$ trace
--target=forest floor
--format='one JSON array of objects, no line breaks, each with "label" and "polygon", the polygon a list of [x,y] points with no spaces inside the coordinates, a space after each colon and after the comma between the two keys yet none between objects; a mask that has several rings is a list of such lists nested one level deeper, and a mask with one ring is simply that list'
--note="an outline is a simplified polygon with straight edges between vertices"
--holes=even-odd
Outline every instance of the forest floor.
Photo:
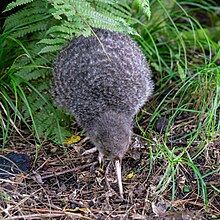
[{"label": "forest floor", "polygon": [[[83,152],[93,147],[89,140],[84,135],[79,141],[66,146],[66,150],[50,143],[45,143],[42,148],[39,145],[37,158],[32,152],[36,152],[36,146],[26,143],[31,143],[31,137],[27,138],[25,142],[16,136],[13,141],[12,147],[5,149],[5,152],[15,151],[31,155],[31,159],[38,158],[33,164],[32,169],[29,174],[19,174],[6,179],[0,179],[1,183],[0,192],[1,196],[0,203],[1,210],[0,219],[100,219],[162,219],[166,220],[173,219],[177,220],[200,219],[220,219],[220,195],[215,189],[220,187],[220,173],[218,172],[203,178],[205,184],[207,188],[208,202],[207,210],[202,197],[203,192],[198,180],[192,170],[184,161],[176,166],[176,172],[174,182],[171,174],[164,175],[169,167],[169,162],[162,157],[156,159],[149,154],[157,155],[157,150],[155,146],[160,146],[164,139],[164,134],[161,129],[159,136],[157,131],[151,131],[150,138],[155,145],[152,145],[138,134],[134,134],[130,149],[123,160],[122,173],[124,192],[124,200],[119,196],[116,176],[113,165],[109,161],[105,161],[103,170],[98,163],[98,153],[82,155]],[[208,145],[194,161],[194,162],[201,174],[205,174],[208,170],[212,170],[214,164],[218,164],[220,160],[220,138],[218,137],[216,141],[208,143]],[[185,115],[171,125],[168,140],[172,141],[173,138],[181,135],[194,127],[194,119],[189,115]],[[195,140],[190,146],[187,152],[194,154],[198,149],[199,141]],[[183,141],[174,145],[188,146]],[[171,151],[171,146],[168,142],[164,145]],[[164,183],[160,185],[159,181],[165,177]],[[143,127],[146,122],[143,118],[141,125]],[[172,190],[175,190],[174,197],[172,195]],[[134,131],[139,130],[134,127]]]}]

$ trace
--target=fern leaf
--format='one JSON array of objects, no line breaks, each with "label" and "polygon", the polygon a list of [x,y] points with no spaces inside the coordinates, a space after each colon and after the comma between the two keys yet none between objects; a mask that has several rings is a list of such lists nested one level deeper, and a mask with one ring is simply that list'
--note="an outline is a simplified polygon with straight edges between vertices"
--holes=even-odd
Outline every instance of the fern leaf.
[{"label": "fern leaf", "polygon": [[40,54],[51,52],[53,52],[61,50],[63,47],[63,45],[55,45],[51,46],[47,46],[42,49],[39,53]]},{"label": "fern leaf", "polygon": [[69,27],[65,26],[65,24],[61,26],[54,26],[50,28],[47,32],[47,34],[59,32],[68,33],[66,34],[70,35],[72,34],[72,30],[71,27]]},{"label": "fern leaf", "polygon": [[28,81],[33,80],[38,78],[43,77],[46,75],[46,71],[41,69],[31,68],[29,69],[25,68],[23,69],[18,71],[13,74],[16,76],[18,76],[26,81]]},{"label": "fern leaf", "polygon": [[17,0],[13,2],[12,2],[9,4],[8,4],[6,8],[3,12],[5,12],[9,11],[18,6],[24,5],[29,3],[34,1],[32,0]]},{"label": "fern leaf", "polygon": [[135,0],[134,3],[134,4],[136,3],[139,7],[140,11],[141,9],[146,16],[147,14],[148,19],[149,18],[151,17],[151,13],[149,0]]},{"label": "fern leaf", "polygon": [[43,39],[38,42],[40,44],[46,44],[50,45],[59,44],[66,44],[68,41],[64,39],[60,38],[52,39],[45,38],[47,39]]},{"label": "fern leaf", "polygon": [[[62,143],[62,142],[65,138],[71,134],[70,130],[66,129],[70,126],[65,126],[65,124],[62,126],[59,125],[59,121],[63,120],[65,118],[69,117],[59,110],[52,110],[52,107],[47,100],[49,100],[49,95],[47,91],[48,89],[48,83],[44,81],[36,87],[37,91],[42,95],[40,95],[33,91],[29,94],[28,99],[29,104],[33,113],[33,117],[35,122],[35,127],[37,130],[38,134],[42,137],[46,137],[57,143]],[[22,111],[25,116],[26,119],[28,119],[29,115],[27,107],[24,104]],[[71,120],[69,119],[68,118],[67,122]],[[34,126],[32,129],[34,130]]]},{"label": "fern leaf", "polygon": [[32,33],[46,30],[47,28],[47,27],[44,21],[40,22],[39,22],[35,24],[27,25],[24,27],[18,29],[10,35],[16,38],[20,38],[30,33]]},{"label": "fern leaf", "polygon": [[104,13],[106,11],[115,15],[116,16],[124,18],[131,18],[132,14],[131,15],[131,10],[126,4],[122,4],[122,3],[110,0],[110,1],[103,0],[99,0],[94,3],[94,7],[95,7],[97,11]]},{"label": "fern leaf", "polygon": [[[20,80],[21,81],[29,81],[34,80],[39,78],[43,78],[49,74],[49,68],[45,67],[46,66],[48,61],[46,60],[42,57],[39,57],[35,56],[31,58],[33,59],[31,60],[29,56],[23,56],[19,58],[18,58],[11,68],[12,69],[14,70],[14,76],[18,77]],[[33,60],[34,60],[34,64],[32,61]],[[39,48],[38,51],[36,52],[39,52]],[[31,48],[31,43],[30,46]]]},{"label": "fern leaf", "polygon": [[4,31],[14,30],[15,33],[16,31],[16,29],[19,28],[24,28],[28,25],[32,25],[37,23],[40,22],[44,22],[44,26],[48,23],[44,21],[47,20],[49,18],[50,14],[48,14],[48,10],[46,9],[44,4],[41,4],[45,2],[43,0],[40,5],[41,6],[35,7],[34,6],[36,2],[34,2],[27,7],[7,17],[4,23]]}]

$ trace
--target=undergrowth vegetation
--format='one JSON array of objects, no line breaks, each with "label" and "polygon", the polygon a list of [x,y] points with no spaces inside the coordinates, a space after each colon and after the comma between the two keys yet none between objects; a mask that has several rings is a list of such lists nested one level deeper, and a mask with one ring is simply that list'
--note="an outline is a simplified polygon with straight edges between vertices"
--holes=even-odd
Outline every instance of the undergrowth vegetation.
[{"label": "undergrowth vegetation", "polygon": [[[7,12],[14,9],[16,11],[6,18],[3,27],[3,32],[0,37],[0,41],[2,46],[0,55],[1,65],[1,92],[3,113],[1,122],[3,135],[3,147],[7,142],[9,136],[13,133],[14,129],[20,133],[24,132],[18,127],[19,121],[33,132],[38,143],[48,138],[57,143],[62,143],[63,139],[71,133],[66,118],[70,118],[52,107],[50,95],[48,94],[50,78],[52,74],[52,68],[56,53],[74,37],[80,35],[89,36],[92,31],[91,27],[102,28],[106,28],[131,34],[138,34],[129,23],[131,15],[131,9],[126,4],[113,1],[63,1],[31,0],[27,1],[21,0],[8,4],[4,12]],[[136,1],[135,7],[150,15],[149,5],[140,1]],[[11,96],[8,96],[9,91],[11,92]]]},{"label": "undergrowth vegetation", "polygon": [[[157,186],[158,194],[162,193],[168,186],[172,186],[171,194],[173,201],[177,192],[177,181],[179,175],[189,168],[196,175],[198,195],[202,195],[206,208],[209,204],[207,188],[204,178],[220,171],[219,162],[213,162],[213,170],[208,169],[201,173],[197,160],[202,154],[207,154],[214,142],[219,141],[220,121],[220,39],[219,8],[214,1],[174,1],[152,0],[149,5],[148,1],[83,0],[59,0],[55,1],[45,0],[18,0],[9,4],[3,13],[9,13],[5,20],[0,37],[0,116],[2,144],[4,148],[15,133],[25,139],[31,132],[34,137],[35,143],[41,144],[48,140],[58,144],[62,143],[65,138],[71,135],[71,116],[53,107],[50,92],[50,82],[53,72],[53,63],[57,53],[74,37],[81,35],[88,36],[95,33],[92,28],[103,28],[130,34],[137,41],[147,57],[153,73],[156,86],[155,93],[146,107],[137,115],[138,135],[149,142],[150,147],[156,146],[156,150],[151,152],[151,168],[158,158],[164,158],[165,172]],[[168,122],[164,136],[154,130],[157,120],[162,117],[168,118]],[[201,16],[206,16],[205,20],[201,23]],[[147,125],[142,122],[148,117]],[[213,186],[214,191],[219,192],[219,190]]]}]

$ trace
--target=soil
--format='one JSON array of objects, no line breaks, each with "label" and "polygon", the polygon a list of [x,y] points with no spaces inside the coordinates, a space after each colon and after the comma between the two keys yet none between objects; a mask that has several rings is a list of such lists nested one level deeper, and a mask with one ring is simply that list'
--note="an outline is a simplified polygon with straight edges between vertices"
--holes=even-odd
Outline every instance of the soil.
[{"label": "soil", "polygon": [[[209,201],[207,210],[202,197],[202,187],[197,184],[198,178],[192,168],[181,159],[181,163],[176,163],[175,188],[175,197],[172,197],[172,177],[169,173],[162,185],[160,182],[165,173],[169,171],[170,164],[166,157],[159,153],[158,148],[165,154],[175,152],[173,156],[177,157],[183,152],[183,158],[189,157],[183,151],[187,148],[191,156],[195,154],[199,146],[199,140],[192,143],[189,150],[186,140],[174,141],[194,128],[195,119],[188,114],[169,124],[167,118],[158,119],[155,128],[149,131],[149,139],[144,139],[138,134],[139,130],[134,125],[134,134],[131,146],[123,161],[122,171],[124,192],[124,199],[119,197],[116,175],[112,163],[106,160],[103,168],[99,166],[98,159],[98,153],[83,155],[84,151],[93,147],[87,138],[82,136],[80,141],[61,148],[50,143],[45,143],[42,147],[38,146],[37,160],[33,163],[32,170],[27,174],[20,174],[1,180],[0,191],[1,196],[0,203],[1,210],[0,219],[106,219],[174,219],[178,220],[193,219],[220,219],[220,196],[215,189],[220,187],[220,171],[204,178],[207,189]],[[220,169],[213,164],[218,164],[220,160],[220,137],[215,142],[207,143],[206,147],[201,154],[193,159],[202,176],[209,171]],[[5,153],[14,151],[31,155],[34,161],[35,146],[31,142],[31,137],[25,141],[16,137],[13,147],[5,149]],[[169,129],[167,143],[163,145],[165,128]],[[142,128],[147,125],[147,120],[143,117],[141,123]]]}]

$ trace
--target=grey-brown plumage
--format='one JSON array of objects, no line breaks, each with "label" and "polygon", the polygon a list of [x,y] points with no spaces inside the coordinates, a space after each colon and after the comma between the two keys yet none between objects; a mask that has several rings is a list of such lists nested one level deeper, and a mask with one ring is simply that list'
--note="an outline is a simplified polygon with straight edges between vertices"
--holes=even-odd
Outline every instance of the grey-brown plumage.
[{"label": "grey-brown plumage", "polygon": [[79,125],[85,130],[92,141],[101,154],[112,160],[117,160],[121,161],[129,146],[132,130],[132,121],[134,116],[143,105],[152,93],[153,89],[153,83],[151,79],[151,73],[144,55],[136,44],[130,37],[120,33],[112,32],[107,30],[95,29],[96,36],[85,37],[81,36],[75,39],[65,48],[60,53],[56,61],[55,70],[55,75],[52,90],[55,101],[58,106],[62,107],[74,115]]}]

